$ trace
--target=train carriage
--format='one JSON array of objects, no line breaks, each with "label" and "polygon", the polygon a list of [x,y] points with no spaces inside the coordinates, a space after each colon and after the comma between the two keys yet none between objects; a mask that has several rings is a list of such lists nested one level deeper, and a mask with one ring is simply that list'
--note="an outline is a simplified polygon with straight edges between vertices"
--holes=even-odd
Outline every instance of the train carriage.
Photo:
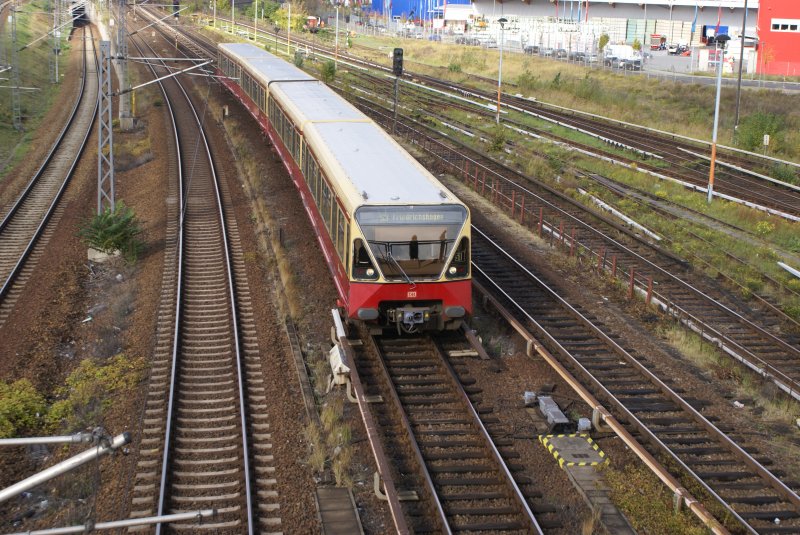
[{"label": "train carriage", "polygon": [[226,86],[242,101],[273,142],[297,186],[336,285],[343,313],[348,319],[364,321],[409,332],[455,328],[471,313],[470,220],[469,210],[380,127],[322,83],[301,70],[252,44],[220,44],[218,66]]}]

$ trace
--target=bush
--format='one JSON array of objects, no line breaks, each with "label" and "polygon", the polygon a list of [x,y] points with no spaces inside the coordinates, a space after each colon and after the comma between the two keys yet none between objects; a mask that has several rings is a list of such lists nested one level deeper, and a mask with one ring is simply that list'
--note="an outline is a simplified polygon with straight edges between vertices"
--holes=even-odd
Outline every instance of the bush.
[{"label": "bush", "polygon": [[135,262],[144,245],[140,239],[141,229],[132,209],[120,202],[115,205],[115,210],[107,209],[102,213],[93,216],[80,231],[79,235],[86,245],[105,253],[112,253],[118,250],[128,262]]},{"label": "bush", "polygon": [[737,130],[736,141],[737,145],[743,149],[751,151],[762,150],[763,146],[763,138],[765,134],[769,134],[771,138],[770,144],[773,148],[781,143],[781,134],[786,125],[783,118],[775,114],[767,113],[757,112],[742,119]]},{"label": "bush", "polygon": [[502,151],[505,146],[507,136],[505,128],[500,125],[496,125],[492,130],[491,133],[489,149],[490,152],[497,152]]},{"label": "bush", "polygon": [[539,77],[532,74],[529,70],[525,70],[523,73],[518,76],[517,80],[517,84],[520,88],[525,90],[532,91],[539,87]]},{"label": "bush", "polygon": [[294,65],[299,68],[302,68],[304,62],[304,58],[303,54],[300,50],[296,50],[294,56]]},{"label": "bush", "polygon": [[333,82],[335,78],[336,74],[336,66],[334,61],[328,60],[322,65],[321,70],[321,78],[324,83],[329,84]]},{"label": "bush", "polygon": [[57,395],[61,398],[53,404],[47,417],[48,428],[53,431],[57,431],[65,424],[68,432],[83,427],[99,425],[103,410],[112,404],[114,394],[131,389],[141,379],[141,370],[144,365],[143,359],[129,359],[123,353],[110,358],[103,366],[90,359],[84,359],[68,377],[65,385],[58,390]]},{"label": "bush", "polygon": [[787,164],[775,164],[771,170],[771,177],[777,180],[795,185],[800,185],[800,180],[798,180],[798,176],[795,167]]},{"label": "bush", "polygon": [[45,399],[41,396],[27,379],[22,379],[10,384],[0,382],[0,438],[11,438],[36,430],[39,425],[38,417],[45,413],[46,409]]},{"label": "bush", "polygon": [[460,63],[453,61],[452,60],[448,66],[448,71],[454,73],[461,73],[462,69]]}]

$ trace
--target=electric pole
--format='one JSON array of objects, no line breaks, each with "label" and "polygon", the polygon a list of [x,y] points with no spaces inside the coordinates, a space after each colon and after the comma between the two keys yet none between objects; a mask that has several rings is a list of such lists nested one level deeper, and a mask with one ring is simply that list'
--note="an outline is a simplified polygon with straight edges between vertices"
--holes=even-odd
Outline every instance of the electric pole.
[{"label": "electric pole", "polygon": [[60,0],[53,0],[53,28],[51,36],[51,50],[53,54],[50,57],[50,75],[52,83],[55,84],[59,83],[59,66],[58,66],[60,51],[60,5]]},{"label": "electric pole", "polygon": [[99,41],[100,53],[98,119],[98,176],[97,213],[101,214],[106,209],[114,210],[115,206],[114,199],[114,176],[112,114],[111,85],[111,41]]},{"label": "electric pole", "polygon": [[19,66],[17,34],[17,19],[18,15],[17,4],[17,0],[15,0],[11,8],[11,17],[12,21],[11,28],[11,69],[12,103],[12,119],[13,127],[18,131],[22,131],[21,104],[21,94],[19,70]]},{"label": "electric pole", "polygon": [[[128,70],[128,61],[127,36],[125,18],[126,0],[119,0],[117,18],[117,62],[119,83],[119,87],[125,89],[129,88],[130,84]],[[120,95],[119,100],[119,116],[121,129],[125,131],[133,129],[133,118],[131,112],[131,93],[127,92]]]},{"label": "electric pole", "polygon": [[746,33],[747,11],[748,0],[744,0],[744,11],[741,35],[740,58],[739,62],[737,87],[734,128],[734,136],[736,136],[739,122],[740,112],[740,102],[741,90],[742,72],[744,60],[744,53]]}]

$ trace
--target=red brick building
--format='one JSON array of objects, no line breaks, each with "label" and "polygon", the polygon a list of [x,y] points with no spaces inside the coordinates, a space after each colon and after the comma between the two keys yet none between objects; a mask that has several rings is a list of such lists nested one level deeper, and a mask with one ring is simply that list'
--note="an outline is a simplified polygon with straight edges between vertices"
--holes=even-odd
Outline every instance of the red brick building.
[{"label": "red brick building", "polygon": [[758,31],[759,47],[757,72],[767,74],[789,76],[800,76],[800,0],[760,0],[757,27]]}]

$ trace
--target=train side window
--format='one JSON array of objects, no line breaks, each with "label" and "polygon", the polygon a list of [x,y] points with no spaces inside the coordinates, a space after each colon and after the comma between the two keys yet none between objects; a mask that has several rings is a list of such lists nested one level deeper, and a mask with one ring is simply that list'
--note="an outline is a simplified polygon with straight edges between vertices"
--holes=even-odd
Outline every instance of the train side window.
[{"label": "train side window", "polygon": [[319,180],[319,172],[317,164],[313,157],[309,154],[308,158],[309,160],[309,188],[311,192],[315,202],[318,203],[319,199],[318,200],[317,184]]},{"label": "train side window", "polygon": [[330,233],[332,228],[331,223],[331,192],[327,184],[323,182],[321,186],[322,194],[322,207],[321,205],[322,216],[325,223],[327,229]]},{"label": "train side window", "polygon": [[345,242],[345,219],[344,215],[341,210],[342,209],[337,209],[337,241],[336,243],[338,252],[341,260],[345,262],[346,255]]}]

